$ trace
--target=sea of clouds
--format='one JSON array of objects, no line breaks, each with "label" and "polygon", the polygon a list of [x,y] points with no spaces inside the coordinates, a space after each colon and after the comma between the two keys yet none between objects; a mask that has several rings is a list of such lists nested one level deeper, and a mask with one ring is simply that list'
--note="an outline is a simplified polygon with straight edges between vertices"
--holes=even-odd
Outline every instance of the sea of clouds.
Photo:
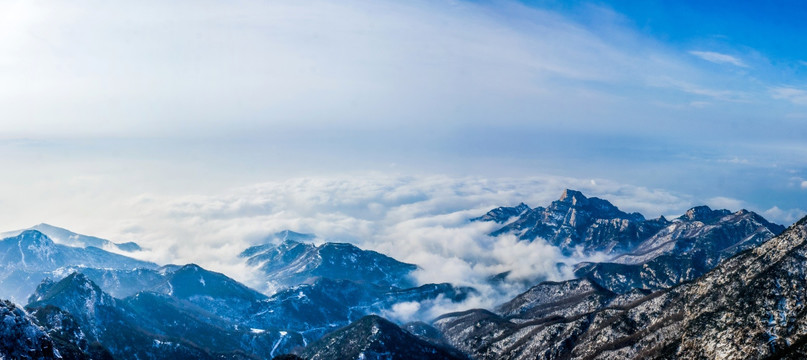
[{"label": "sea of clouds", "polygon": [[[413,275],[418,284],[446,282],[475,288],[477,292],[461,305],[444,299],[398,304],[382,315],[397,320],[427,320],[444,313],[472,308],[492,308],[543,280],[557,281],[573,278],[573,266],[579,262],[608,260],[604,254],[563,254],[544,240],[522,241],[511,235],[489,236],[500,224],[470,220],[500,206],[515,206],[523,202],[531,207],[546,206],[559,198],[565,189],[580,190],[587,196],[604,198],[626,212],[640,212],[648,218],[677,216],[693,206],[706,204],[713,208],[725,208],[734,211],[744,208],[761,213],[770,220],[788,225],[805,213],[797,209],[783,210],[776,207],[765,210],[726,196],[702,199],[690,195],[607,180],[544,175],[525,177],[499,177],[432,175],[403,175],[399,173],[360,172],[333,175],[293,177],[243,186],[200,190],[188,189],[184,194],[134,192],[139,195],[108,194],[102,191],[44,193],[48,201],[28,201],[15,208],[5,208],[7,217],[19,216],[17,229],[35,221],[43,221],[75,231],[120,242],[134,241],[143,247],[143,251],[127,255],[161,264],[196,264],[222,273],[268,294],[273,291],[259,271],[248,266],[238,254],[252,245],[278,242],[273,234],[285,230],[315,234],[315,243],[346,242],[419,266]],[[505,281],[491,281],[492,277],[506,272]],[[72,208],[75,203],[84,204],[79,208]]]},{"label": "sea of clouds", "polygon": [[[347,242],[420,266],[413,275],[420,284],[446,282],[476,288],[480,292],[459,306],[440,299],[426,303],[398,304],[387,316],[398,319],[428,318],[450,310],[475,307],[492,307],[543,280],[564,280],[572,277],[570,265],[587,260],[605,260],[606,256],[574,254],[568,257],[541,239],[532,242],[522,241],[511,235],[493,237],[486,235],[498,227],[495,223],[469,221],[498,206],[514,206],[523,201],[531,207],[544,206],[559,198],[565,188],[577,189],[587,195],[605,198],[625,211],[638,211],[649,217],[679,214],[694,203],[687,196],[664,191],[600,180],[547,176],[524,178],[498,178],[435,176],[408,176],[369,173],[357,175],[297,178],[237,188],[215,195],[172,197],[143,195],[133,199],[127,205],[132,212],[132,218],[122,225],[116,241],[135,241],[147,249],[136,256],[160,263],[194,263],[224,273],[257,289],[266,289],[264,280],[237,255],[248,246],[275,241],[271,235],[285,229],[318,235],[316,242]],[[506,271],[510,272],[505,281],[492,286],[489,278]]]}]

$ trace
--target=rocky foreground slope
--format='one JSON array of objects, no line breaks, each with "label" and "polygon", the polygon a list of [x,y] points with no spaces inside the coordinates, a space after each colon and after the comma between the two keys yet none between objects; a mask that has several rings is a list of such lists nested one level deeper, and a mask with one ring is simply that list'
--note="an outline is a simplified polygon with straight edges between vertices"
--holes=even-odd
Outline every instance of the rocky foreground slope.
[{"label": "rocky foreground slope", "polygon": [[56,358],[58,352],[55,348],[53,341],[34,321],[31,316],[11,302],[3,300],[0,303],[0,337],[0,359],[51,359]]},{"label": "rocky foreground slope", "polygon": [[807,354],[807,234],[807,218],[804,218],[770,241],[727,260],[697,280],[668,289],[649,293],[637,289],[619,296],[585,279],[566,282],[541,284],[494,311],[476,310],[444,315],[433,322],[451,344],[479,359],[643,359],[650,358],[709,359],[804,358]]}]

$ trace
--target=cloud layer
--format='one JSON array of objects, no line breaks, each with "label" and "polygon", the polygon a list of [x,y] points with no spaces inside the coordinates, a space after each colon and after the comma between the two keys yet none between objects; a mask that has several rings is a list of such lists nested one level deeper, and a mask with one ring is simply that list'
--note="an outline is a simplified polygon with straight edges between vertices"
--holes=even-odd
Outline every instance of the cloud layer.
[{"label": "cloud layer", "polygon": [[[285,229],[318,234],[318,241],[348,242],[421,266],[414,275],[419,283],[450,282],[458,285],[473,286],[481,291],[481,296],[462,306],[491,306],[540,281],[569,279],[572,275],[568,267],[558,266],[559,263],[572,264],[585,260],[602,260],[606,258],[564,257],[557,249],[540,240],[528,243],[511,236],[490,237],[485,235],[495,229],[496,224],[467,221],[497,206],[514,206],[523,201],[532,207],[546,205],[559,197],[565,188],[579,189],[588,195],[608,199],[625,211],[638,211],[649,217],[680,214],[695,203],[689,196],[608,181],[549,176],[516,179],[436,176],[404,176],[367,173],[341,176],[297,178],[242,187],[218,195],[173,197],[139,196],[126,203],[130,218],[110,228],[116,241],[136,241],[149,250],[137,256],[161,263],[195,263],[226,274],[257,288],[262,288],[263,281],[236,256],[248,246],[266,242],[269,235]],[[447,301],[437,301],[415,309],[412,305],[401,305],[397,317],[412,311],[422,317],[432,316],[450,307]],[[509,270],[508,283],[494,287],[487,282],[490,277]],[[715,198],[709,204],[733,207],[742,204],[733,199]]]}]

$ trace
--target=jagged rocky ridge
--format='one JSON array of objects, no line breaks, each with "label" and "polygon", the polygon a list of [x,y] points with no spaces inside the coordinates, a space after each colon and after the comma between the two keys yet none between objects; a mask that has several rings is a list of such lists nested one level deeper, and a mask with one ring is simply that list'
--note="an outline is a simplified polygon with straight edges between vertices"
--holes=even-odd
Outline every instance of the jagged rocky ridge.
[{"label": "jagged rocky ridge", "polygon": [[711,210],[704,206],[692,209],[640,244],[633,250],[604,263],[584,263],[577,266],[575,273],[578,277],[589,277],[611,290],[622,293],[634,288],[661,289],[696,278],[714,267],[722,261],[742,251],[759,245],[783,231],[784,227],[769,222],[755,213],[744,210],[732,213],[726,210]]},{"label": "jagged rocky ridge", "polygon": [[363,250],[353,245],[345,243],[326,243],[319,246],[303,242],[312,239],[313,235],[285,231],[274,235],[274,239],[280,240],[279,245],[272,241],[271,243],[250,247],[239,255],[246,260],[249,265],[257,267],[266,277],[266,293],[303,283],[319,277],[326,277],[336,280],[346,280],[368,283],[379,286],[399,288],[409,288],[416,285],[409,273],[417,269],[416,265],[403,263],[385,255],[373,251]]},{"label": "jagged rocky ridge", "polygon": [[733,213],[727,210],[713,210],[705,206],[694,207],[676,219],[668,220],[663,217],[648,220],[638,213],[627,214],[603,199],[586,197],[578,191],[566,190],[559,199],[547,207],[529,208],[526,204],[495,209],[472,221],[493,221],[504,225],[490,235],[514,234],[523,240],[531,241],[542,238],[566,252],[603,253],[612,257],[610,261],[598,263],[582,263],[575,266],[574,273],[579,278],[589,278],[611,291],[622,293],[635,289],[661,289],[698,277],[715,266],[721,261],[741,251],[759,245],[783,231],[783,226],[771,223],[755,213],[745,210]]},{"label": "jagged rocky ridge", "polygon": [[476,310],[444,315],[434,322],[451,344],[479,359],[569,359],[723,358],[728,359],[773,358],[802,358],[807,355],[807,301],[807,217],[777,237],[757,247],[745,251],[725,261],[697,280],[651,293],[644,290],[636,290],[620,295],[601,288],[589,279],[581,279],[560,283],[545,283],[535,287],[494,311]]},{"label": "jagged rocky ridge", "polygon": [[[471,221],[493,221],[506,224],[490,234],[494,236],[507,233],[514,234],[523,240],[531,241],[539,237],[558,247],[567,255],[576,251],[617,253],[631,249],[643,239],[650,236],[664,226],[663,219],[647,221],[639,212],[630,214],[623,212],[607,201],[597,198],[588,198],[578,191],[565,190],[558,201],[553,201],[548,207],[538,207],[531,209],[524,204],[511,208],[497,208]],[[512,220],[514,214],[518,214],[516,218]]]}]

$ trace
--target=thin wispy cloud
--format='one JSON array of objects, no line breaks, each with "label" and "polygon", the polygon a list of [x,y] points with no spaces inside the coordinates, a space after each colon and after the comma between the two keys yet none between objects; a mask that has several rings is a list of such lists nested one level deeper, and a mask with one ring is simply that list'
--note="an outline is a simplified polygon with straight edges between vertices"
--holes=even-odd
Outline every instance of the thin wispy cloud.
[{"label": "thin wispy cloud", "polygon": [[807,105],[807,90],[804,89],[786,86],[782,86],[780,87],[775,87],[770,89],[771,95],[774,99],[785,100],[797,105]]},{"label": "thin wispy cloud", "polygon": [[[747,102],[751,95],[742,91],[710,88],[694,83],[679,79],[667,77],[660,78],[654,78],[650,80],[649,84],[658,87],[675,89],[686,93],[716,100],[731,102]],[[702,107],[708,104],[708,102],[702,101],[694,101],[689,104],[694,107]]]},{"label": "thin wispy cloud", "polygon": [[690,51],[689,53],[704,60],[715,63],[720,64],[728,64],[740,67],[749,67],[748,65],[738,58],[734,56],[726,54],[716,52],[708,51]]}]

